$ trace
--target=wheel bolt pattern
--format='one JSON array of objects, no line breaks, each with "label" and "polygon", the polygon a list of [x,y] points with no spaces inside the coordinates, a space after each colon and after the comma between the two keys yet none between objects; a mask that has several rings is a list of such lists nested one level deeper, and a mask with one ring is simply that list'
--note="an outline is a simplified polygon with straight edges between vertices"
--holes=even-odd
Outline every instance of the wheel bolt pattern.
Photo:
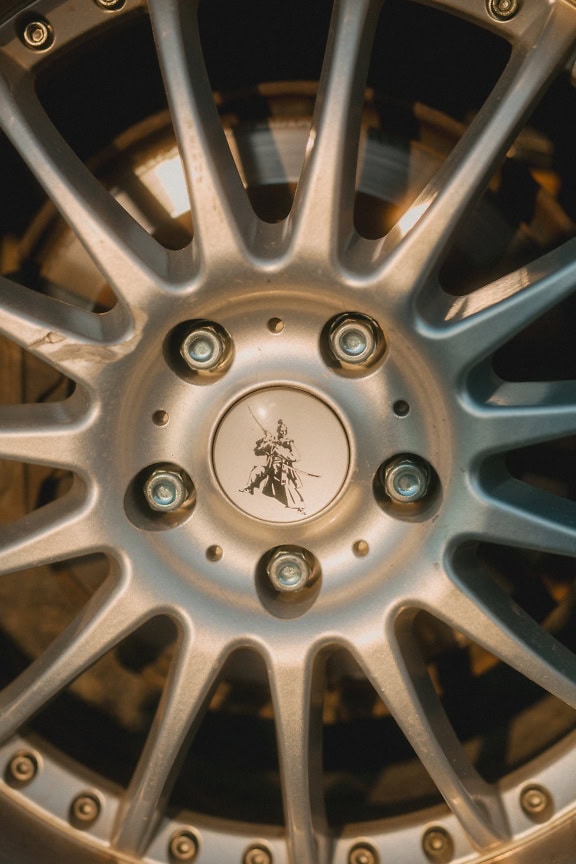
[{"label": "wheel bolt pattern", "polygon": [[185,472],[174,469],[154,469],[144,484],[144,493],[147,504],[153,510],[157,512],[172,512],[179,509],[190,496],[191,485]]},{"label": "wheel bolt pattern", "polygon": [[213,371],[221,364],[224,357],[226,348],[223,339],[216,329],[210,326],[197,327],[189,333],[184,340],[180,349],[181,356],[192,371]]},{"label": "wheel bolt pattern", "polygon": [[70,812],[71,816],[71,821],[78,826],[87,827],[95,822],[100,814],[101,806],[99,800],[93,795],[89,793],[83,793],[76,797],[72,803]]},{"label": "wheel bolt pattern", "polygon": [[181,862],[189,862],[195,860],[198,853],[198,842],[196,837],[191,831],[180,831],[172,836],[169,845],[169,856],[172,861]]},{"label": "wheel bolt pattern", "polygon": [[273,860],[272,855],[269,850],[261,846],[251,846],[246,852],[243,859],[243,864],[272,864]]},{"label": "wheel bolt pattern", "polygon": [[27,47],[35,51],[44,50],[50,47],[53,41],[53,32],[51,27],[45,20],[39,19],[30,22],[25,26],[22,35],[22,40]]},{"label": "wheel bolt pattern", "polygon": [[38,770],[38,761],[34,755],[27,753],[21,753],[15,755],[10,761],[7,770],[7,776],[9,780],[21,786],[26,785],[32,781],[36,775]]},{"label": "wheel bolt pattern", "polygon": [[348,859],[348,864],[378,864],[378,857],[376,851],[371,847],[367,845],[358,845],[351,850]]},{"label": "wheel bolt pattern", "polygon": [[552,800],[550,794],[544,787],[537,785],[532,785],[523,789],[520,796],[520,803],[523,811],[531,820],[538,823],[547,821],[552,814],[553,808]]},{"label": "wheel bolt pattern", "polygon": [[277,550],[271,557],[266,569],[273,586],[278,592],[293,592],[301,590],[310,582],[312,571],[306,556],[303,552],[283,550]]},{"label": "wheel bolt pattern", "polygon": [[519,10],[519,0],[488,0],[488,10],[492,16],[501,21],[505,21],[509,20],[515,16]]},{"label": "wheel bolt pattern", "polygon": [[452,858],[454,854],[454,846],[453,841],[449,833],[443,828],[438,826],[428,829],[423,836],[422,845],[424,853],[433,864],[447,864]]},{"label": "wheel bolt pattern", "polygon": [[389,498],[397,503],[406,504],[421,501],[428,494],[431,478],[430,467],[422,460],[410,457],[396,457],[386,464],[384,471],[384,489]]},{"label": "wheel bolt pattern", "polygon": [[375,327],[368,319],[364,320],[360,317],[348,316],[338,321],[329,334],[329,341],[331,350],[335,358],[340,362],[346,364],[361,365],[366,364],[373,358],[378,346],[378,340]]}]

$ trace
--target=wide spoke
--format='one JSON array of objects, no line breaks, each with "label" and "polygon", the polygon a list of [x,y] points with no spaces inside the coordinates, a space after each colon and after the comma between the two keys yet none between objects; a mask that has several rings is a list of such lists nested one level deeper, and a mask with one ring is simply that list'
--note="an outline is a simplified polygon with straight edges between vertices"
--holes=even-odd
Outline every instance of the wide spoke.
[{"label": "wide spoke", "polygon": [[506,68],[491,94],[464,135],[437,173],[385,241],[382,253],[388,256],[382,265],[387,275],[407,290],[422,286],[443,255],[457,228],[487,187],[494,173],[529,114],[554,76],[569,59],[576,37],[573,25],[573,10],[556,3],[541,24],[540,32],[536,32],[539,22],[534,23],[534,39],[527,40],[528,48],[522,43],[515,46]]},{"label": "wide spoke", "polygon": [[86,433],[86,418],[79,416],[65,403],[50,404],[32,404],[8,406],[0,406],[0,457],[29,463],[51,465],[63,468],[73,469],[84,462],[89,451]]},{"label": "wide spoke", "polygon": [[205,263],[221,256],[232,255],[249,245],[258,222],[248,199],[226,140],[225,134],[216,109],[203,57],[198,28],[197,14],[198,0],[148,0],[148,4],[160,62],[164,78],[177,141],[186,176],[191,204],[195,243]]},{"label": "wide spoke", "polygon": [[4,61],[0,69],[0,125],[90,255],[117,295],[130,303],[138,302],[142,294],[167,270],[167,253],[124,209],[106,190],[77,156],[57,131],[40,104],[31,76]]},{"label": "wide spoke", "polygon": [[[432,327],[427,333],[445,356],[450,358],[451,367],[457,372],[472,367],[545,313],[571,295],[576,289],[576,240],[570,240],[562,246],[537,260],[467,296],[451,299],[448,307],[441,310],[441,317],[449,322],[444,326]],[[433,317],[437,319],[439,310],[430,310]]]},{"label": "wide spoke", "polygon": [[484,782],[475,770],[451,726],[428,674],[422,657],[406,624],[400,645],[391,626],[386,642],[368,649],[363,645],[356,648],[354,652],[369,679],[390,711],[440,792],[476,846],[480,848],[490,847],[505,838],[508,832],[504,812],[495,788]]},{"label": "wide spoke", "polygon": [[448,624],[468,637],[514,669],[571,707],[576,709],[576,655],[565,647],[531,618],[498,587],[492,581],[468,555],[462,555],[456,564],[451,564],[449,599],[434,613]]},{"label": "wide spoke", "polygon": [[297,657],[296,652],[292,658],[272,658],[268,663],[277,735],[285,821],[290,864],[328,864],[330,851],[324,816],[322,792],[322,715],[323,675],[317,663],[315,667],[311,657]]},{"label": "wide spoke", "polygon": [[17,678],[0,693],[0,740],[5,741],[27,722],[57,694],[137,626],[140,613],[140,601],[122,585],[115,584],[112,588],[107,581],[96,593],[86,605],[80,614],[48,648]]},{"label": "wide spoke", "polygon": [[382,0],[336,0],[331,25],[305,162],[295,198],[292,215],[295,247],[299,251],[326,259],[352,232],[356,172],[365,83],[371,55],[371,48]]},{"label": "wide spoke", "polygon": [[474,454],[504,451],[576,434],[576,382],[564,382],[522,383],[502,384],[493,395],[488,405],[468,405],[470,425],[465,437]]},{"label": "wide spoke", "polygon": [[221,669],[223,658],[213,641],[206,640],[206,646],[210,645],[210,652],[205,652],[205,647],[185,638],[181,645],[144,749],[129,787],[117,815],[113,844],[117,850],[134,855],[142,855],[160,817],[178,767],[186,751],[186,746],[197,728]]},{"label": "wide spoke", "polygon": [[73,489],[69,494],[9,524],[0,527],[0,575],[65,560],[99,550],[102,546],[96,528],[97,522],[93,514],[93,502],[84,498],[79,490]]}]

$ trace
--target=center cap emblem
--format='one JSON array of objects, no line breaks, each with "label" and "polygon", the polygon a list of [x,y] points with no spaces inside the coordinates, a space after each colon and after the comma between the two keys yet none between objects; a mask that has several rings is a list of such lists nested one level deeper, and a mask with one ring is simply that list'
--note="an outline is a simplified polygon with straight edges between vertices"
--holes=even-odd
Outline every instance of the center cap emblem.
[{"label": "center cap emblem", "polygon": [[279,387],[260,390],[240,400],[225,415],[216,433],[213,451],[214,467],[221,486],[228,498],[239,508],[250,515],[269,522],[284,523],[300,521],[316,514],[328,506],[342,488],[349,469],[350,451],[346,433],[336,414],[319,398],[294,388]]}]

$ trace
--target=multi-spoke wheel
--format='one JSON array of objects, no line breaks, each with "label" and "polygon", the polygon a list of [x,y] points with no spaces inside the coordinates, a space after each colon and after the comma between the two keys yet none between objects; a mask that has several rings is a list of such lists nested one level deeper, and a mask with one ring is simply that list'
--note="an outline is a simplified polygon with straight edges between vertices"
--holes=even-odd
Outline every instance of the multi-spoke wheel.
[{"label": "multi-spoke wheel", "polygon": [[576,542],[576,371],[572,333],[576,279],[576,244],[570,71],[576,48],[576,8],[571,0],[431,0],[427,4],[365,0],[286,4],[185,0],[41,0],[3,4],[0,25],[0,111],[4,234],[0,286],[0,624],[3,659],[0,680],[0,861],[186,861],[257,864],[414,864],[481,861],[574,862],[576,656],[574,601]]}]

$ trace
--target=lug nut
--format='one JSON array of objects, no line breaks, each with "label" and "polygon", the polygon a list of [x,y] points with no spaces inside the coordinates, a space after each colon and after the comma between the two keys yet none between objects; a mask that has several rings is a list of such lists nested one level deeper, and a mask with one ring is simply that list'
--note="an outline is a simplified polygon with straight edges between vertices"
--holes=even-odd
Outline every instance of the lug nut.
[{"label": "lug nut", "polygon": [[422,840],[422,847],[425,854],[429,860],[435,864],[447,864],[453,858],[454,852],[454,846],[453,841],[450,835],[444,828],[438,826],[428,829],[425,833]]},{"label": "lug nut", "polygon": [[192,484],[185,472],[175,469],[154,469],[144,484],[144,493],[147,504],[153,510],[157,512],[171,512],[180,508],[190,496],[192,489]]},{"label": "lug nut", "polygon": [[365,844],[354,846],[350,853],[348,859],[348,864],[378,864],[378,859],[377,854],[373,848]]},{"label": "lug nut", "polygon": [[246,852],[243,859],[243,864],[272,864],[273,859],[269,850],[261,846],[251,846]]},{"label": "lug nut", "polygon": [[35,756],[30,753],[17,753],[10,761],[7,768],[7,779],[11,782],[19,786],[23,786],[29,784],[33,780],[37,773],[38,769],[38,762]]},{"label": "lug nut", "polygon": [[266,567],[267,573],[274,588],[281,593],[301,591],[312,579],[312,568],[304,552],[278,549],[273,553]]},{"label": "lug nut", "polygon": [[182,357],[190,369],[196,372],[201,371],[214,371],[222,362],[226,352],[226,344],[221,334],[212,325],[205,325],[194,329],[188,334],[182,343],[180,351]]},{"label": "lug nut", "polygon": [[519,10],[519,0],[488,0],[488,11],[493,17],[500,21],[505,21],[509,20],[515,16]]},{"label": "lug nut", "polygon": [[42,19],[31,21],[25,26],[22,32],[22,41],[27,47],[35,51],[46,50],[51,46],[54,37],[53,30],[50,24]]},{"label": "lug nut", "polygon": [[71,805],[70,814],[71,821],[77,828],[87,828],[97,820],[101,809],[99,800],[93,795],[89,793],[83,793],[75,798]]},{"label": "lug nut", "polygon": [[107,11],[116,11],[122,8],[125,4],[125,0],[95,0],[96,5],[103,9]]},{"label": "lug nut", "polygon": [[329,341],[331,352],[339,362],[348,365],[366,365],[372,360],[379,346],[381,339],[377,325],[370,319],[364,316],[351,314],[338,317],[334,322],[329,332]]},{"label": "lug nut", "polygon": [[549,793],[544,787],[537,785],[531,785],[522,790],[520,798],[520,803],[523,811],[531,820],[537,823],[545,822],[551,817],[553,808],[551,797]]},{"label": "lug nut", "polygon": [[196,837],[191,831],[179,831],[172,836],[169,845],[169,855],[171,860],[177,862],[190,862],[194,860],[198,853],[198,842]]},{"label": "lug nut", "polygon": [[430,468],[425,462],[414,457],[397,457],[385,464],[383,478],[385,491],[389,498],[396,503],[405,504],[417,502],[423,499],[428,492],[431,478]]}]

